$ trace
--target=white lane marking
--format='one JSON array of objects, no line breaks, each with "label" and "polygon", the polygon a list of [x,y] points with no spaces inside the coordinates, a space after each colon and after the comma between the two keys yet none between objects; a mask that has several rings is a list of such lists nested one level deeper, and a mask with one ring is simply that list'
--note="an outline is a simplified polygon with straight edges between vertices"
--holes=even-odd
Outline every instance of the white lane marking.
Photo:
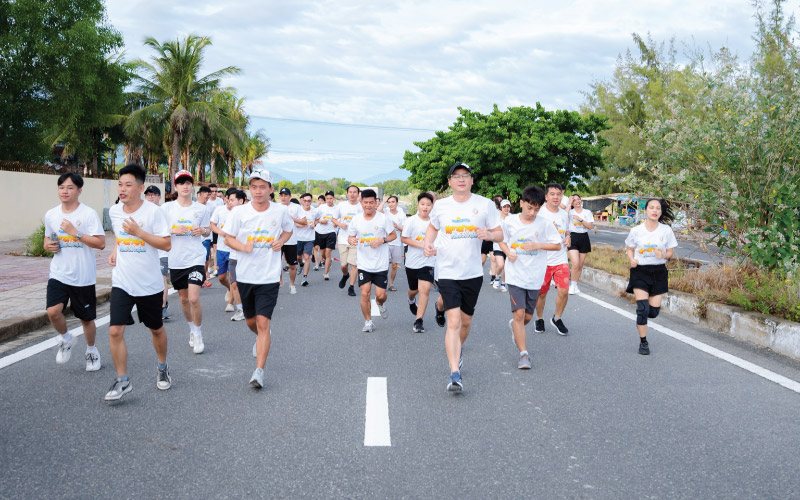
[{"label": "white lane marking", "polygon": [[367,383],[366,400],[366,412],[364,442],[364,446],[391,446],[388,403],[387,384],[387,379],[384,377],[368,377]]},{"label": "white lane marking", "polygon": [[[24,360],[58,345],[57,337],[53,337],[38,343],[7,356],[0,358],[0,370],[11,365]],[[110,323],[110,315],[106,315],[95,320],[96,327],[104,326]],[[82,324],[68,331],[71,335],[78,337],[84,334]],[[170,295],[175,293],[174,289],[170,288],[168,294]],[[132,313],[136,311],[135,305],[132,310]]]},{"label": "white lane marking", "polygon": [[[710,355],[725,361],[795,392],[800,394],[800,383],[731,354],[703,343],[656,323],[649,321],[648,326],[653,329]],[[636,316],[632,313],[581,292],[579,296],[625,317],[635,321]]]}]

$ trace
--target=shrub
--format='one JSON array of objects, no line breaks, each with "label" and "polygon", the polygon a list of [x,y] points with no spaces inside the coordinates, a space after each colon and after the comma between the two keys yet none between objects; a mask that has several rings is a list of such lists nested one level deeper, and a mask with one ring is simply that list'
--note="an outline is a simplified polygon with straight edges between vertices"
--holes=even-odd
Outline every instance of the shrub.
[{"label": "shrub", "polygon": [[26,255],[41,257],[52,257],[54,254],[44,249],[45,228],[44,223],[41,223],[37,229],[29,236],[26,242],[25,251]]}]

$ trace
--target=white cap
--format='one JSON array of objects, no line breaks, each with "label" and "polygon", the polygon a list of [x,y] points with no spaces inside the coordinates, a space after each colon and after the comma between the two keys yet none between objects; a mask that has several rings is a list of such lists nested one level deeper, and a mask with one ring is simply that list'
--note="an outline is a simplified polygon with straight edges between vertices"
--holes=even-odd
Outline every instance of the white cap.
[{"label": "white cap", "polygon": [[256,169],[248,176],[247,181],[249,184],[254,179],[260,179],[270,183],[272,186],[272,179],[269,171],[261,169]]},{"label": "white cap", "polygon": [[511,204],[509,200],[505,199],[503,199],[500,204],[501,208],[506,205],[511,206]]}]

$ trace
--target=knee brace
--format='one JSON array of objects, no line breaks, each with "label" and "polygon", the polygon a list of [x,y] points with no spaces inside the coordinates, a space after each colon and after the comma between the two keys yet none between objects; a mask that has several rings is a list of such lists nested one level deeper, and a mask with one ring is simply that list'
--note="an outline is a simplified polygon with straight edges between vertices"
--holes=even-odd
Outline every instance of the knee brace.
[{"label": "knee brace", "polygon": [[649,309],[648,317],[651,318],[656,318],[659,314],[660,311],[660,307],[650,306]]},{"label": "knee brace", "polygon": [[647,319],[650,313],[650,308],[649,304],[647,300],[637,300],[637,317],[636,321],[637,325],[647,325]]}]

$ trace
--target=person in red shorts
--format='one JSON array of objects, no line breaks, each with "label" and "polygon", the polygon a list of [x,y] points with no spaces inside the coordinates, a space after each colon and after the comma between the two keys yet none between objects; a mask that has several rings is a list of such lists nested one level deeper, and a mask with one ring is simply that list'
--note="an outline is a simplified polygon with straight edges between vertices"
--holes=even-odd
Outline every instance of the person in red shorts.
[{"label": "person in red shorts", "polygon": [[560,335],[568,335],[568,330],[561,318],[567,304],[570,281],[570,271],[568,262],[567,251],[571,243],[570,238],[570,224],[567,212],[560,207],[563,196],[563,187],[556,183],[549,183],[545,189],[545,206],[539,212],[537,216],[545,219],[554,224],[562,239],[562,244],[560,250],[547,252],[547,265],[544,282],[540,290],[536,306],[536,313],[535,332],[540,333],[545,333],[545,326],[543,315],[547,294],[550,288],[551,281],[555,283],[557,289],[555,313],[550,322],[557,330]]}]

